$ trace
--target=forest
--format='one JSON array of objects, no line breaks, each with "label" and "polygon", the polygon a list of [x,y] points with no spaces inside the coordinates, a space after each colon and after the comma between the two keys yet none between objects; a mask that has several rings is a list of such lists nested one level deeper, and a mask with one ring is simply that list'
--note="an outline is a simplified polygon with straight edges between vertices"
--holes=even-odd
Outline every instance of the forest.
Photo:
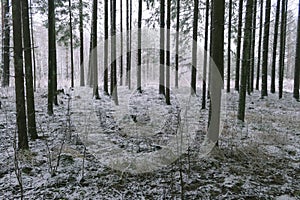
[{"label": "forest", "polygon": [[80,0],[1,0],[0,109],[0,199],[185,199],[266,199],[289,200],[300,199],[300,99],[299,95],[300,73],[300,0]]}]

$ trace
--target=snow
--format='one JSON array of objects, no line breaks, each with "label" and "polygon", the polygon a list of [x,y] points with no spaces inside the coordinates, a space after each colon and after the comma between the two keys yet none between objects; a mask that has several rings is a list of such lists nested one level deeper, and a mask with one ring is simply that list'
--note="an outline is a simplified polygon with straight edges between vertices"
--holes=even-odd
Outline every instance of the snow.
[{"label": "snow", "polygon": [[[270,94],[266,99],[260,99],[260,93],[256,91],[247,97],[246,122],[242,123],[236,120],[237,112],[238,95],[235,91],[227,95],[222,120],[223,126],[218,147],[208,152],[204,149],[208,110],[200,110],[201,97],[189,97],[189,90],[183,87],[178,90],[172,89],[171,106],[166,106],[162,97],[157,94],[156,84],[145,87],[142,95],[128,90],[124,87],[118,87],[120,106],[115,106],[111,99],[101,94],[101,100],[91,99],[91,88],[76,88],[72,91],[64,90],[71,95],[70,102],[68,95],[59,94],[60,105],[55,107],[55,116],[47,116],[47,99],[43,97],[47,90],[41,89],[36,93],[36,104],[38,131],[41,138],[35,141],[30,141],[30,152],[18,152],[23,182],[25,199],[181,199],[181,192],[186,199],[299,199],[300,195],[300,105],[292,97],[291,93],[285,92],[283,100],[278,100],[277,94]],[[13,141],[15,129],[15,105],[13,88],[1,89],[0,132],[0,199],[20,199],[20,190],[15,173]],[[55,175],[51,174],[50,168],[54,169]],[[59,165],[55,170],[59,157]],[[132,115],[136,117],[134,122]],[[70,108],[68,112],[68,101]]]}]

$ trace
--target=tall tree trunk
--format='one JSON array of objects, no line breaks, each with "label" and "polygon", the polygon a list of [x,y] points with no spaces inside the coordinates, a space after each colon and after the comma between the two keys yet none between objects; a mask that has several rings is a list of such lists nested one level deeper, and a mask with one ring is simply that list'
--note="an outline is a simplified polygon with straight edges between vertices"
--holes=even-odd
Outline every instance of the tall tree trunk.
[{"label": "tall tree trunk", "polygon": [[2,85],[3,87],[7,87],[9,86],[10,78],[10,24],[9,15],[10,11],[9,0],[5,0],[3,4],[4,13],[3,20],[3,27],[4,29],[2,34],[3,40],[3,74]]},{"label": "tall tree trunk", "polygon": [[54,55],[56,54],[55,43],[55,8],[54,1],[50,0],[48,0],[48,49],[49,47],[48,54],[49,52],[48,57],[48,113],[49,115],[53,115],[53,107],[54,93],[53,88],[54,78],[53,73],[55,66]]},{"label": "tall tree trunk", "polygon": [[273,46],[272,64],[271,75],[271,93],[275,93],[275,89],[276,69],[276,64],[277,46],[278,30],[279,24],[280,6],[280,0],[277,0],[276,12],[275,23],[274,33]]},{"label": "tall tree trunk", "polygon": [[166,48],[166,103],[167,105],[171,105],[170,98],[170,41],[171,17],[171,0],[167,0],[167,25]]},{"label": "tall tree trunk", "polygon": [[265,21],[264,30],[263,47],[263,51],[262,70],[262,85],[261,96],[263,99],[263,97],[268,95],[267,85],[268,69],[268,59],[269,41],[270,19],[271,1],[272,0],[268,0],[266,1],[265,14]]},{"label": "tall tree trunk", "polygon": [[227,57],[228,55],[227,60],[228,60],[227,63],[227,90],[228,94],[230,91],[231,71],[231,29],[232,13],[232,0],[229,0],[229,11],[228,28],[228,52]]},{"label": "tall tree trunk", "polygon": [[241,44],[242,26],[243,8],[243,0],[239,0],[239,10],[238,25],[237,42],[236,59],[236,69],[235,86],[235,90],[239,91],[240,83],[240,58]]},{"label": "tall tree trunk", "polygon": [[84,34],[83,25],[83,4],[82,0],[79,0],[79,24],[80,42],[80,86],[85,86],[85,82],[84,77],[85,77],[84,60],[84,37],[83,32]]},{"label": "tall tree trunk", "polygon": [[179,71],[178,73],[179,67],[179,38],[180,22],[180,0],[177,0],[177,13],[176,20],[177,18],[176,27],[176,46],[175,63],[175,88],[178,88],[178,75]]},{"label": "tall tree trunk", "polygon": [[295,63],[294,80],[293,97],[297,100],[299,101],[299,88],[300,70],[300,4],[299,2],[298,9],[298,18],[297,31],[297,35],[296,52]]},{"label": "tall tree trunk", "polygon": [[255,61],[255,51],[256,29],[256,25],[257,9],[257,0],[254,0],[253,17],[252,35],[252,44],[251,61],[251,65],[250,72],[251,70],[250,79],[250,92],[253,92],[254,90],[254,77]]},{"label": "tall tree trunk", "polygon": [[121,0],[120,1],[120,44],[121,42],[120,47],[121,48],[120,51],[121,51],[120,58],[120,84],[122,87],[123,83],[123,7],[122,9],[123,5],[123,1]]},{"label": "tall tree trunk", "polygon": [[117,106],[118,104],[117,85],[117,77],[116,58],[116,0],[111,0],[111,40],[111,57],[112,61],[111,68],[111,92],[112,98]]},{"label": "tall tree trunk", "polygon": [[33,85],[32,66],[32,62],[30,34],[29,13],[28,1],[26,0],[21,2],[22,7],[22,11],[23,33],[23,42],[24,46],[25,64],[26,89],[27,110],[28,128],[28,132],[33,140],[37,139],[38,137],[36,129],[35,107],[34,102],[34,92]]},{"label": "tall tree trunk", "polygon": [[241,79],[240,91],[239,96],[238,117],[239,120],[244,121],[245,117],[245,106],[246,100],[247,80],[247,74],[248,70],[250,67],[250,59],[251,39],[251,33],[253,9],[253,0],[247,0],[246,11],[246,18],[244,34],[243,50]]},{"label": "tall tree trunk", "polygon": [[97,0],[93,0],[93,5],[92,24],[93,28],[92,37],[92,46],[93,48],[92,53],[92,57],[91,59],[93,72],[92,77],[93,75],[93,97],[96,99],[100,99],[99,95],[98,86],[98,64],[97,45],[97,18],[98,2]]},{"label": "tall tree trunk", "polygon": [[263,1],[265,0],[261,0],[260,3],[261,7],[260,8],[260,23],[259,34],[258,51],[258,60],[257,65],[256,82],[256,90],[259,90],[260,73],[261,54],[262,37],[263,23]]},{"label": "tall tree trunk", "polygon": [[21,14],[21,0],[14,0],[12,3],[13,28],[14,53],[14,58],[15,78],[15,82],[16,104],[16,116],[18,136],[18,149],[29,149],[27,133],[26,120],[25,108],[24,85],[23,59],[22,50],[22,30],[21,25],[22,27]]},{"label": "tall tree trunk", "polygon": [[280,48],[279,67],[279,99],[281,99],[283,95],[283,85],[284,73],[285,57],[285,53],[286,47],[285,49],[286,43],[286,34],[287,12],[287,8],[288,0],[282,0],[282,4],[281,21],[281,28],[280,33],[281,31],[280,40]]},{"label": "tall tree trunk", "polygon": [[212,36],[212,59],[215,63],[215,67],[211,67],[211,87],[210,91],[211,93],[211,97],[210,114],[211,112],[210,121],[211,121],[208,128],[208,133],[207,137],[209,142],[218,143],[219,134],[220,128],[220,122],[221,100],[221,95],[222,95],[221,91],[223,87],[224,73],[224,25],[225,5],[225,1],[212,1],[212,19],[213,17],[212,24],[213,28],[211,38]]},{"label": "tall tree trunk", "polygon": [[[253,21],[254,13],[252,12],[251,17],[251,29],[249,37],[250,39],[250,47],[249,52],[250,50],[249,62],[249,66],[247,68],[247,84],[246,82],[247,89],[246,87],[248,95],[251,95],[251,70],[252,62],[254,62],[254,54],[252,54],[252,50],[253,51],[255,47],[255,43],[253,43],[253,30],[256,30],[254,29],[253,28]],[[252,11],[253,11],[253,4],[252,6]],[[253,2],[253,0],[252,0],[252,4]]]},{"label": "tall tree trunk", "polygon": [[191,79],[191,93],[192,95],[196,94],[196,85],[197,67],[197,46],[198,22],[198,14],[199,10],[198,8],[199,2],[198,0],[194,0],[194,7],[193,32],[192,52],[192,62]]},{"label": "tall tree trunk", "polygon": [[202,92],[202,109],[205,109],[206,107],[206,92],[207,82],[206,84],[207,78],[207,68],[208,48],[208,40],[209,16],[209,0],[206,0],[206,6],[205,23],[205,30],[204,47],[204,56],[203,71],[203,75]]},{"label": "tall tree trunk", "polygon": [[132,0],[126,0],[126,20],[127,38],[127,54],[126,71],[126,84],[130,90],[131,86],[131,33],[132,15]]},{"label": "tall tree trunk", "polygon": [[69,0],[69,20],[70,36],[70,47],[71,53],[70,51],[71,55],[71,86],[73,89],[74,85],[74,63],[73,46],[73,34],[72,17],[72,10],[71,6],[72,4],[71,0]]},{"label": "tall tree trunk", "polygon": [[35,92],[36,90],[36,64],[35,51],[35,47],[34,36],[33,31],[34,33],[33,24],[33,19],[32,4],[32,0],[30,0],[30,20],[31,38],[32,55],[33,67],[33,88]]},{"label": "tall tree trunk", "polygon": [[108,85],[108,0],[104,0],[104,84],[103,82],[104,88],[104,94],[107,95],[109,94]]},{"label": "tall tree trunk", "polygon": [[140,93],[142,93],[141,82],[141,63],[142,59],[141,54],[141,32],[142,16],[142,5],[143,1],[141,0],[139,0],[138,17],[138,49],[137,56],[138,60],[137,65],[137,91]]},{"label": "tall tree trunk", "polygon": [[165,66],[165,29],[165,0],[160,0],[160,63],[159,80],[159,94],[161,94],[165,95],[165,87],[164,81],[165,72],[164,74]]}]

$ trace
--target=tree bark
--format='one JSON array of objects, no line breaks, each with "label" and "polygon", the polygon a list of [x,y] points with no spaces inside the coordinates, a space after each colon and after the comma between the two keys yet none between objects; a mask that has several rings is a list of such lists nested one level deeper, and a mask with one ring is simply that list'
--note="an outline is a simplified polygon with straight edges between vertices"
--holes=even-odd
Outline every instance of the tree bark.
[{"label": "tree bark", "polygon": [[259,90],[260,74],[260,70],[261,56],[261,52],[262,38],[263,22],[263,0],[259,1],[261,2],[260,5],[261,5],[260,10],[260,23],[259,34],[258,51],[258,60],[257,64],[256,81],[256,90]]},{"label": "tree bark", "polygon": [[79,0],[79,24],[80,42],[80,86],[85,86],[85,82],[84,77],[85,77],[84,60],[84,39],[83,32],[84,34],[83,25],[83,4],[82,0]]},{"label": "tree bark", "polygon": [[239,10],[238,25],[237,42],[236,59],[236,69],[235,86],[235,90],[239,91],[240,83],[240,58],[241,44],[242,26],[243,8],[243,0],[239,0]]},{"label": "tree bark", "polygon": [[71,55],[71,87],[74,88],[74,61],[73,44],[73,34],[72,17],[72,10],[71,6],[72,4],[71,0],[69,0],[69,20],[70,36],[70,47],[71,53],[70,51]]},{"label": "tree bark", "polygon": [[294,79],[293,96],[295,99],[299,101],[299,88],[300,70],[300,3],[298,6],[298,17],[297,32],[297,36],[296,51],[295,64]]},{"label": "tree bark", "polygon": [[97,0],[93,0],[93,5],[92,24],[93,28],[92,37],[92,57],[91,59],[93,72],[92,77],[93,75],[93,97],[96,99],[100,99],[99,95],[98,86],[98,64],[97,45],[97,18],[98,2]]},{"label": "tree bark", "polygon": [[111,60],[112,58],[111,65],[111,92],[112,98],[117,106],[118,104],[117,85],[117,77],[116,58],[116,0],[111,0]]},{"label": "tree bark", "polygon": [[120,44],[121,42],[120,47],[121,48],[120,51],[121,51],[120,58],[120,84],[122,87],[123,83],[123,7],[122,9],[123,5],[123,1],[121,0],[120,1]]},{"label": "tree bark", "polygon": [[55,16],[54,11],[55,13],[55,8],[54,1],[50,0],[48,0],[48,49],[49,47],[48,54],[49,52],[48,57],[48,113],[49,115],[53,115],[53,108],[54,92],[53,88],[54,82],[54,77],[53,73],[55,66],[54,55],[56,54],[55,43]]},{"label": "tree bark", "polygon": [[138,60],[137,65],[137,91],[140,93],[142,93],[141,82],[141,64],[142,59],[141,54],[141,32],[142,16],[142,5],[143,1],[141,0],[139,0],[138,15],[138,42],[137,40],[138,45],[138,49],[137,56]]},{"label": "tree bark", "polygon": [[180,0],[177,0],[177,14],[176,31],[176,46],[175,63],[175,88],[178,88],[178,80],[179,82],[178,78],[179,62],[179,38],[180,22]]},{"label": "tree bark", "polygon": [[194,0],[194,7],[193,32],[192,50],[192,61],[191,78],[191,95],[195,95],[196,93],[196,85],[197,67],[197,46],[198,22],[198,14],[199,10],[198,8],[199,2],[198,0]]},{"label": "tree bark", "polygon": [[10,78],[10,25],[9,15],[10,11],[9,0],[5,0],[3,4],[4,7],[1,9],[4,9],[3,23],[3,27],[4,29],[2,34],[3,40],[3,76],[2,85],[3,87],[7,87],[9,86]]},{"label": "tree bark", "polygon": [[228,55],[227,60],[227,92],[230,93],[230,87],[231,75],[230,77],[231,73],[231,29],[232,13],[232,0],[229,0],[229,12],[228,16],[229,14],[228,25],[228,52],[227,57]]},{"label": "tree bark", "polygon": [[164,31],[165,27],[165,0],[160,0],[160,63],[159,80],[159,94],[161,94],[165,95],[165,87],[164,81],[165,72],[164,74],[165,66],[165,29]]},{"label": "tree bark", "polygon": [[171,16],[171,0],[167,0],[167,25],[166,48],[166,103],[167,105],[171,105],[170,98],[170,40]]},{"label": "tree bark", "polygon": [[205,30],[204,47],[204,56],[203,71],[203,75],[202,92],[202,109],[205,109],[206,107],[206,92],[207,82],[206,84],[207,78],[207,68],[208,48],[208,40],[209,16],[209,0],[206,0],[206,6],[205,23]]}]

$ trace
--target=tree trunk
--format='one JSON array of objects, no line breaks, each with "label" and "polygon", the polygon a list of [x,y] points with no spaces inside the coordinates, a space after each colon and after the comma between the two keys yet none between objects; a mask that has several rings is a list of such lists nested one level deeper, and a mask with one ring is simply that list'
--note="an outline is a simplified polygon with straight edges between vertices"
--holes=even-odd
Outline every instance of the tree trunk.
[{"label": "tree trunk", "polygon": [[92,24],[93,28],[92,37],[92,55],[91,59],[93,72],[92,77],[93,75],[93,97],[96,99],[100,99],[99,95],[98,86],[98,64],[97,45],[97,18],[98,2],[97,0],[93,0],[93,5]]},{"label": "tree trunk", "polygon": [[262,70],[262,84],[261,97],[268,96],[267,84],[268,70],[268,59],[269,41],[269,37],[270,19],[271,1],[272,0],[268,0],[266,1],[265,14],[265,21],[264,30],[263,47],[263,51]]},{"label": "tree trunk", "polygon": [[210,91],[211,93],[211,97],[210,114],[211,112],[210,121],[211,121],[208,128],[208,141],[217,144],[218,142],[220,127],[220,122],[221,100],[221,95],[222,95],[221,91],[223,87],[224,73],[224,29],[225,1],[214,1],[212,4],[212,24],[213,28],[211,38],[212,36],[212,59],[215,63],[215,67],[211,67],[211,87]]},{"label": "tree trunk", "polygon": [[239,0],[239,9],[238,26],[237,40],[236,61],[236,69],[235,86],[235,90],[239,91],[240,83],[240,58],[241,44],[242,26],[243,8],[243,0]]},{"label": "tree trunk", "polygon": [[175,88],[178,88],[178,75],[179,71],[178,73],[179,67],[179,38],[180,22],[180,0],[177,0],[177,14],[176,31],[176,47],[175,64]]},{"label": "tree trunk", "polygon": [[84,62],[84,37],[83,32],[84,34],[83,25],[83,4],[82,0],[80,0],[79,3],[79,24],[80,42],[80,86],[85,86],[85,82],[84,77],[85,77]]},{"label": "tree trunk", "polygon": [[286,37],[286,32],[287,14],[287,8],[288,0],[282,0],[282,4],[281,21],[281,28],[280,33],[281,31],[280,40],[280,48],[279,67],[279,99],[281,99],[283,95],[283,84],[284,74],[285,56]]},{"label": "tree trunk", "polygon": [[22,27],[21,12],[21,0],[14,0],[12,3],[13,28],[14,53],[14,58],[15,78],[15,82],[16,104],[16,116],[18,136],[18,149],[29,149],[27,133],[26,122],[25,106],[24,87],[23,59],[22,50],[22,30],[21,25]]},{"label": "tree trunk", "polygon": [[241,80],[240,91],[239,96],[238,117],[238,119],[244,122],[245,116],[246,93],[247,87],[247,74],[248,70],[250,67],[250,59],[251,39],[252,18],[253,12],[252,14],[253,8],[253,0],[247,0],[246,13],[246,18],[244,34],[243,53],[242,61]]},{"label": "tree trunk", "polygon": [[116,55],[116,0],[111,0],[111,60],[112,58],[111,65],[111,92],[112,98],[117,106],[118,104],[117,85],[117,80]]},{"label": "tree trunk", "polygon": [[3,87],[7,87],[9,86],[10,78],[10,23],[9,15],[10,11],[9,0],[5,0],[3,4],[4,7],[1,9],[4,9],[3,24],[4,29],[2,34],[3,40],[3,76],[2,85]]},{"label": "tree trunk", "polygon": [[132,0],[126,0],[126,9],[127,7],[126,13],[127,17],[126,18],[127,40],[127,54],[126,71],[126,84],[130,90],[131,86],[131,33],[132,15]]},{"label": "tree trunk", "polygon": [[276,12],[275,25],[274,31],[273,48],[272,62],[271,77],[271,93],[275,93],[275,83],[276,75],[275,77],[276,71],[276,64],[277,46],[278,30],[279,24],[280,6],[280,0],[277,0]]},{"label": "tree trunk", "polygon": [[296,52],[295,63],[294,80],[293,97],[297,100],[299,101],[299,88],[300,70],[300,3],[298,6],[298,18],[297,31],[297,35]]},{"label": "tree trunk", "polygon": [[143,1],[141,0],[139,0],[138,17],[138,49],[137,56],[138,60],[137,65],[137,91],[140,93],[142,93],[141,82],[141,57],[141,32],[142,16],[142,5]]},{"label": "tree trunk", "polygon": [[231,73],[231,29],[232,13],[232,0],[229,0],[229,11],[228,28],[228,54],[227,61],[228,59],[227,64],[227,92],[230,93],[230,87],[231,75],[230,77]]},{"label": "tree trunk", "polygon": [[104,88],[104,94],[107,95],[109,94],[108,85],[108,0],[105,0],[104,3],[104,84],[103,82]]},{"label": "tree trunk", "polygon": [[120,51],[121,51],[120,56],[120,84],[122,87],[123,83],[123,7],[122,9],[123,5],[123,4],[122,0],[120,0],[120,44],[121,42],[120,47],[121,48]]},{"label": "tree trunk", "polygon": [[260,5],[261,3],[260,12],[260,23],[259,34],[258,51],[258,60],[257,65],[256,82],[256,90],[259,90],[260,73],[261,54],[262,37],[263,23],[263,0],[259,1],[261,2]]},{"label": "tree trunk", "polygon": [[165,0],[160,0],[160,63],[159,80],[159,94],[161,94],[165,95],[165,90],[164,77],[165,63],[164,65],[165,59],[164,61],[165,53],[165,29],[164,31],[165,27]]},{"label": "tree trunk", "polygon": [[55,45],[55,8],[54,1],[50,0],[48,0],[48,49],[49,47],[48,54],[49,52],[48,57],[48,113],[49,115],[53,115],[53,105],[54,93],[53,88],[54,78],[53,73],[55,66],[54,56],[56,52]]},{"label": "tree trunk", "polygon": [[196,85],[197,67],[197,46],[198,22],[198,13],[199,9],[198,8],[199,2],[198,0],[194,0],[194,11],[193,28],[193,34],[192,51],[192,62],[191,79],[191,94],[194,95],[196,94]]},{"label": "tree trunk", "polygon": [[250,78],[250,92],[253,92],[254,90],[254,77],[255,61],[255,48],[256,32],[256,28],[257,6],[257,0],[254,0],[253,17],[252,35],[252,46],[251,51],[252,49],[251,56],[251,62],[250,73],[251,71]]},{"label": "tree trunk", "polygon": [[71,53],[70,51],[71,55],[71,87],[74,88],[74,63],[73,46],[73,34],[72,17],[72,10],[71,6],[72,4],[71,0],[69,0],[69,20],[70,36],[70,47]]},{"label": "tree trunk", "polygon": [[35,110],[34,99],[33,79],[32,72],[32,62],[30,34],[29,15],[28,1],[26,0],[21,2],[22,7],[22,11],[23,33],[23,42],[24,46],[25,64],[26,89],[27,110],[28,128],[28,132],[33,140],[37,139],[38,137],[36,130]]},{"label": "tree trunk", "polygon": [[33,78],[33,87],[35,93],[36,90],[36,65],[35,50],[35,46],[34,37],[33,30],[34,32],[33,26],[33,22],[32,5],[32,0],[30,0],[30,18],[31,24],[30,22],[31,36],[31,42],[32,52],[33,68],[33,73],[34,71]]},{"label": "tree trunk", "polygon": [[207,68],[208,48],[208,37],[209,13],[209,0],[206,0],[206,7],[205,24],[205,30],[204,47],[204,55],[203,72],[202,95],[202,109],[205,109],[206,107],[206,91],[207,83],[206,85],[207,75]]},{"label": "tree trunk", "polygon": [[170,40],[171,16],[171,0],[167,0],[167,25],[166,48],[166,103],[167,105],[171,105],[170,98]]}]

